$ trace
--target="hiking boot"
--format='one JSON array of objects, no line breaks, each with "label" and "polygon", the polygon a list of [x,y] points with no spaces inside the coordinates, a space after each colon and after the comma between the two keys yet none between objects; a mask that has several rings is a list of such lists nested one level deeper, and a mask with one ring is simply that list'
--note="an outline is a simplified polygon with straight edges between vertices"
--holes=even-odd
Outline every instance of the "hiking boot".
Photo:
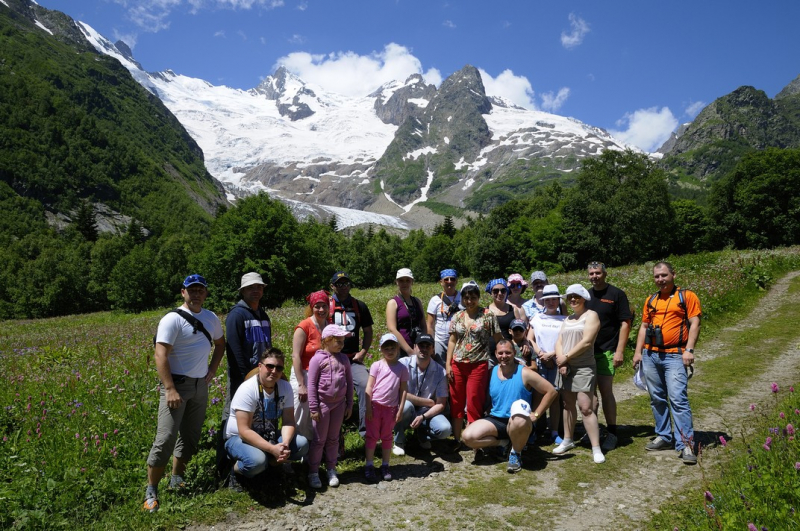
[{"label": "hiking boot", "polygon": [[432,446],[430,441],[427,436],[423,432],[422,430],[417,430],[417,435],[420,448],[426,450],[430,450]]},{"label": "hiking boot", "polygon": [[284,475],[289,476],[293,476],[295,473],[291,461],[287,461],[282,464],[282,471]]},{"label": "hiking boot", "polygon": [[368,483],[375,483],[378,481],[375,469],[373,465],[365,465],[365,477]]},{"label": "hiking boot", "polygon": [[183,477],[178,475],[172,475],[170,479],[169,485],[169,489],[174,490],[182,490],[186,488],[186,483]]},{"label": "hiking boot", "polygon": [[507,473],[515,473],[521,470],[521,460],[519,454],[512,450],[509,454],[507,469]]},{"label": "hiking boot", "polygon": [[657,437],[648,443],[644,448],[648,451],[657,451],[671,449],[673,448],[673,444],[664,440],[661,436],[657,436]]},{"label": "hiking boot", "polygon": [[228,487],[231,491],[236,492],[243,492],[243,488],[236,473],[233,468],[232,468],[228,477]]},{"label": "hiking boot", "polygon": [[601,446],[602,452],[608,452],[612,450],[616,447],[618,439],[615,434],[608,432]]},{"label": "hiking boot", "polygon": [[388,481],[392,480],[392,476],[388,464],[383,464],[381,467],[381,476],[384,481]]},{"label": "hiking boot", "polygon": [[405,451],[402,445],[399,444],[395,442],[392,448],[392,454],[396,456],[403,456],[405,455]]},{"label": "hiking boot", "polygon": [[692,449],[688,445],[681,450],[680,457],[684,464],[692,465],[697,463],[697,458]]},{"label": "hiking boot", "polygon": [[571,441],[567,442],[568,441],[561,441],[563,442],[552,450],[552,453],[556,455],[561,455],[574,448],[575,448],[575,443]]},{"label": "hiking boot", "polygon": [[310,487],[314,489],[322,489],[322,484],[318,472],[308,473],[308,482]]},{"label": "hiking boot", "polygon": [[335,469],[328,469],[327,472],[328,482],[329,486],[335,488],[339,486],[340,482]]}]

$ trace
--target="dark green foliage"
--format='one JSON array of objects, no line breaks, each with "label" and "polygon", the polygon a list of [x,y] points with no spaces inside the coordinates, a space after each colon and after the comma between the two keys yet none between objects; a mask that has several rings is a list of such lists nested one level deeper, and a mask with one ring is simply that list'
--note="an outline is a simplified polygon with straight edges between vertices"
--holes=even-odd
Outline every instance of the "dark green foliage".
[{"label": "dark green foliage", "polygon": [[693,201],[686,199],[678,199],[671,202],[675,215],[675,222],[673,236],[673,254],[692,254],[712,247],[709,237],[710,223],[705,209]]},{"label": "dark green foliage", "polygon": [[711,217],[716,224],[714,238],[717,245],[732,245],[738,248],[766,248],[797,243],[800,239],[800,149],[784,150],[771,148],[747,156],[732,172],[716,183],[709,198]]},{"label": "dark green foliage", "polygon": [[88,202],[82,201],[77,211],[74,223],[76,230],[83,235],[86,240],[91,242],[97,241],[98,233],[95,215],[92,205]]},{"label": "dark green foliage", "polygon": [[169,286],[166,281],[165,271],[160,268],[156,260],[157,254],[145,245],[136,245],[122,258],[111,271],[108,286],[108,299],[113,309],[123,309],[127,311],[138,312],[166,304],[170,297]]}]

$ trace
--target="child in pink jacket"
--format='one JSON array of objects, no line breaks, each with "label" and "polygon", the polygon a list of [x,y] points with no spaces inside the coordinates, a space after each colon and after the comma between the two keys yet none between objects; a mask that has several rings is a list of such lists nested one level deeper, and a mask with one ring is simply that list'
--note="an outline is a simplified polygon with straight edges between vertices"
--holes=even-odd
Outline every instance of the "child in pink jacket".
[{"label": "child in pink jacket", "polygon": [[313,423],[314,435],[309,454],[309,485],[316,490],[322,487],[318,472],[324,451],[326,460],[328,483],[330,487],[338,487],[339,483],[336,471],[340,430],[344,419],[351,417],[353,402],[353,384],[350,363],[346,355],[341,353],[344,343],[344,337],[349,334],[342,326],[330,324],[322,330],[322,347],[310,360],[308,374],[308,399],[311,419]]}]

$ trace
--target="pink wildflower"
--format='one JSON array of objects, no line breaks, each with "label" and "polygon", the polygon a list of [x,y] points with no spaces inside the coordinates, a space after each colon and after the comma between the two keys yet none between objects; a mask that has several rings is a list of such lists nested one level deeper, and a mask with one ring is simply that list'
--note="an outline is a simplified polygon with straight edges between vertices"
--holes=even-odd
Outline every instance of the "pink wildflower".
[{"label": "pink wildflower", "polygon": [[780,412],[779,415],[779,416],[781,419],[785,419],[785,415],[784,412]]},{"label": "pink wildflower", "polygon": [[724,436],[719,436],[720,445],[721,444],[724,448],[727,444],[727,442]]},{"label": "pink wildflower", "polygon": [[795,464],[795,468],[796,470],[800,470],[800,462],[796,462]]},{"label": "pink wildflower", "polygon": [[705,491],[704,495],[706,500],[710,502],[712,502],[714,501],[714,497],[712,493],[709,491]]},{"label": "pink wildflower", "polygon": [[779,387],[777,383],[776,382],[772,382],[771,387],[772,393],[778,393],[779,391]]},{"label": "pink wildflower", "polygon": [[750,409],[750,411],[754,411],[756,407],[757,406],[753,403],[751,403],[749,407]]},{"label": "pink wildflower", "polygon": [[791,436],[793,436],[795,433],[795,429],[793,425],[791,424],[787,424],[786,429],[787,434]]}]

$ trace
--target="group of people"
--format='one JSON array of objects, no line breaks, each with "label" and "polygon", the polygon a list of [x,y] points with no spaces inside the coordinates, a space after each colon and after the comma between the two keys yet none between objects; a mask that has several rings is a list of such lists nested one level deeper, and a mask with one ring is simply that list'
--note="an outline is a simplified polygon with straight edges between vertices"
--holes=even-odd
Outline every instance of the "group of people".
[{"label": "group of people", "polygon": [[[185,278],[181,292],[185,304],[162,317],[155,339],[155,361],[161,382],[157,433],[149,458],[144,510],[158,510],[158,484],[172,455],[171,489],[182,489],[186,465],[197,450],[208,399],[207,386],[227,353],[228,381],[218,462],[229,468],[229,484],[236,489],[242,477],[255,477],[272,464],[293,474],[291,462],[306,458],[309,487],[322,488],[319,469],[324,458],[328,486],[339,486],[336,465],[344,449],[343,422],[353,414],[354,393],[358,402],[358,431],[365,440],[366,481],[391,480],[390,456],[404,454],[410,431],[420,448],[431,449],[431,441],[453,438],[452,450],[475,449],[476,455],[498,445],[508,457],[508,472],[521,470],[521,456],[538,423],[551,438],[553,455],[564,455],[576,446],[575,427],[579,408],[595,464],[618,443],[616,407],[612,384],[616,369],[621,367],[633,317],[626,293],[606,282],[606,266],[594,261],[587,268],[590,290],[579,284],[570,285],[563,295],[541,270],[530,275],[531,300],[521,297],[529,285],[519,273],[491,280],[483,289],[492,297],[488,308],[480,305],[481,287],[473,280],[459,285],[456,270],[440,271],[441,292],[432,297],[425,311],[421,300],[412,295],[413,271],[403,267],[396,274],[397,294],[386,305],[386,331],[379,339],[380,358],[367,368],[375,324],[367,305],[349,294],[353,284],[346,272],[336,271],[330,282],[331,292],[320,290],[307,296],[306,316],[294,329],[291,360],[272,344],[271,321],[260,303],[266,285],[259,273],[244,274],[239,290],[241,299],[226,316],[227,342],[218,317],[201,307],[209,291],[204,277],[194,274]],[[652,271],[659,290],[645,301],[633,361],[635,370],[641,363],[656,423],[656,437],[645,446],[647,450],[675,449],[686,464],[696,462],[687,387],[700,325],[700,305],[695,293],[675,286],[675,270],[668,262],[658,262]],[[601,442],[597,412],[602,404],[608,431]],[[380,466],[373,462],[378,442],[382,446]]]}]

